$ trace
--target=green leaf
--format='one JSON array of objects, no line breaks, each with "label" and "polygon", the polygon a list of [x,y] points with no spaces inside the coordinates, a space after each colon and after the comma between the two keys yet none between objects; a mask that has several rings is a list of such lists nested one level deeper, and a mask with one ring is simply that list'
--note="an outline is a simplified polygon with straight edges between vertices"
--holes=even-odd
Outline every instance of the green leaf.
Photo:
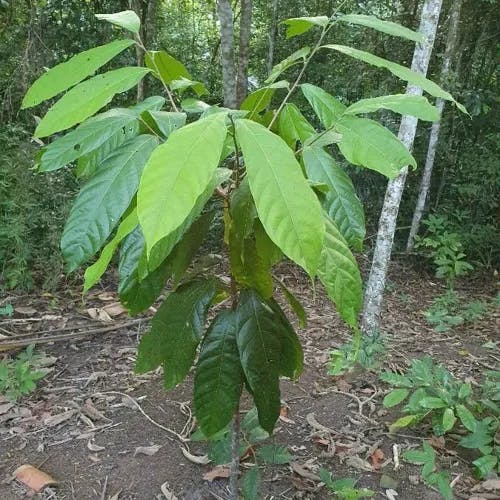
[{"label": "green leaf", "polygon": [[326,233],[318,271],[318,275],[330,298],[335,304],[339,314],[351,327],[356,327],[358,316],[361,310],[362,302],[362,282],[357,263],[349,249],[346,242],[334,224],[329,218],[325,216],[326,226]]},{"label": "green leaf", "polygon": [[181,93],[188,88],[198,89],[197,95],[201,95],[209,93],[206,88],[201,82],[188,79],[182,76],[180,79],[173,80],[170,84],[171,89],[181,91],[178,93]]},{"label": "green leaf", "polygon": [[300,35],[310,30],[314,26],[326,27],[329,22],[329,18],[326,16],[317,16],[315,17],[308,17],[290,18],[283,21],[279,24],[283,24],[287,25],[286,35],[287,39],[295,36]]},{"label": "green leaf", "polygon": [[280,281],[277,282],[282,292],[291,308],[296,315],[299,321],[299,325],[301,328],[305,328],[307,324],[307,315],[304,308],[300,302],[292,292]]},{"label": "green leaf", "polygon": [[[193,79],[186,67],[179,61],[165,51],[161,50],[162,51],[148,51],[145,56],[145,65],[149,68],[154,71],[154,75],[165,83],[165,84],[170,86],[172,82],[184,79],[192,81]],[[198,82],[193,82],[192,86],[198,96],[204,95],[207,91],[204,85]]]},{"label": "green leaf", "polygon": [[243,375],[236,340],[236,312],[227,310],[219,313],[213,321],[208,330],[201,347],[200,354],[196,367],[194,386],[194,404],[196,417],[204,434],[209,437],[224,429],[231,420],[238,407],[243,385]]},{"label": "green leaf", "polygon": [[422,408],[431,409],[447,408],[447,403],[440,398],[436,397],[426,397],[420,400],[420,405]]},{"label": "green leaf", "polygon": [[122,240],[138,226],[138,220],[135,208],[129,215],[122,220],[113,239],[105,246],[98,260],[92,265],[85,270],[85,278],[83,292],[85,293],[99,281],[109,264],[115,251]]},{"label": "green leaf", "polygon": [[254,222],[257,217],[257,213],[250,189],[247,176],[245,177],[238,187],[238,188],[234,190],[231,197],[230,208],[232,223],[232,229],[235,239],[242,241],[247,238],[249,238],[253,231]]},{"label": "green leaf", "polygon": [[243,486],[242,491],[244,500],[259,500],[260,483],[261,479],[259,468],[256,464],[246,472],[243,477]]},{"label": "green leaf", "polygon": [[114,109],[89,119],[80,125],[74,130],[59,138],[47,146],[41,158],[38,170],[42,172],[57,170],[80,157],[89,153],[99,148],[112,137],[118,134],[126,137],[129,129],[136,129],[133,125],[138,120],[138,115],[132,111],[127,109]]},{"label": "green leaf", "polygon": [[329,44],[322,47],[334,50],[345,54],[377,67],[381,67],[386,69],[399,78],[422,89],[435,97],[441,98],[445,100],[453,101],[462,112],[467,113],[463,105],[455,101],[451,94],[445,91],[438,85],[421,74],[391,61],[379,57],[373,54],[350,47],[342,45]]},{"label": "green leaf", "polygon": [[494,469],[498,462],[498,457],[491,455],[485,455],[473,461],[472,463],[478,471],[480,478],[484,478],[488,476]]},{"label": "green leaf", "polygon": [[134,44],[134,40],[118,40],[108,44],[96,47],[78,54],[74,56],[66,62],[58,64],[40,76],[32,85],[27,92],[22,102],[21,109],[32,107],[72,87],[94,73],[98,69],[124,50]]},{"label": "green leaf", "polygon": [[454,495],[450,484],[450,480],[448,474],[444,472],[439,472],[436,477],[436,484],[439,491],[445,500],[454,500],[455,496]]},{"label": "green leaf", "polygon": [[443,413],[442,420],[442,424],[443,432],[445,433],[449,431],[453,428],[455,424],[457,419],[452,408],[446,408],[444,412]]},{"label": "green leaf", "polygon": [[340,232],[349,244],[358,251],[362,249],[365,232],[365,221],[363,207],[356,193],[352,182],[348,175],[338,166],[333,158],[324,149],[317,147],[305,147],[302,156],[308,178],[314,181],[326,184],[330,190],[322,197],[322,205],[328,215],[332,218]]},{"label": "green leaf", "polygon": [[217,167],[226,135],[226,128],[223,114],[216,114],[192,123],[173,132],[164,144],[160,145],[152,154],[144,170],[139,187],[137,204],[139,220],[145,237],[149,256],[155,244],[178,228],[189,215],[197,200],[209,184]]},{"label": "green leaf", "polygon": [[164,384],[167,389],[175,386],[184,380],[193,363],[198,345],[204,330],[205,315],[208,307],[215,293],[215,286],[213,281],[194,281],[181,286],[174,292],[167,296],[152,320],[151,329],[141,340],[138,350],[138,356],[136,366],[136,373],[144,373],[155,369],[162,364],[164,373]]},{"label": "green leaf", "polygon": [[398,429],[410,426],[419,420],[419,415],[407,415],[398,419],[392,424],[391,424],[389,428],[391,433],[392,432]]},{"label": "green leaf", "polygon": [[310,138],[314,136],[316,132],[314,128],[302,114],[296,105],[287,103],[279,115],[279,134],[286,143],[294,150],[298,140],[303,144]]},{"label": "green leaf", "polygon": [[110,23],[125,29],[133,33],[139,33],[140,27],[140,19],[134,11],[130,10],[126,10],[120,12],[108,14],[95,14],[95,17],[100,20],[104,20]]},{"label": "green leaf", "polygon": [[474,431],[460,440],[460,445],[466,448],[478,449],[488,445],[495,439],[491,432],[488,418],[481,421],[477,421]]},{"label": "green leaf", "polygon": [[187,113],[204,113],[212,107],[205,102],[194,98],[186,98],[181,103],[181,108]]},{"label": "green leaf", "polygon": [[431,446],[425,441],[423,443],[423,450],[412,450],[406,451],[403,455],[404,460],[414,464],[419,465],[434,464],[435,458],[435,452]]},{"label": "green leaf", "polygon": [[396,389],[392,391],[384,397],[383,402],[383,407],[388,408],[395,406],[399,404],[406,399],[409,393],[409,389],[400,388],[402,389]]},{"label": "green leaf", "polygon": [[34,136],[38,138],[45,137],[69,128],[85,120],[111,101],[115,94],[125,91],[136,85],[150,70],[138,67],[124,67],[94,77],[79,84],[71,89],[52,106],[37,126]]},{"label": "green leaf", "polygon": [[374,16],[355,14],[348,15],[339,16],[338,21],[359,25],[365,26],[390,35],[412,40],[412,41],[424,43],[425,39],[422,34],[409,29],[396,23],[382,20]]},{"label": "green leaf", "polygon": [[61,246],[67,265],[68,271],[72,271],[96,253],[108,237],[135,195],[142,171],[151,153],[157,145],[156,137],[148,135],[141,135],[127,142],[104,161],[96,175],[90,179],[80,192],[72,208],[62,236]]},{"label": "green leaf", "polygon": [[237,337],[238,348],[242,367],[249,385],[253,392],[253,396],[258,412],[260,425],[271,435],[280,411],[280,401],[279,378],[281,354],[282,350],[280,331],[281,327],[279,319],[270,307],[265,304],[253,290],[247,289],[241,291],[236,313],[238,326]]},{"label": "green leaf", "polygon": [[309,84],[303,84],[300,86],[302,92],[325,128],[330,129],[340,118],[346,109],[346,106],[337,99],[319,87]]},{"label": "green leaf", "polygon": [[335,128],[342,135],[342,139],[338,145],[341,152],[350,163],[375,170],[390,178],[396,177],[402,168],[409,165],[416,167],[416,161],[403,143],[393,134],[389,130],[373,120],[346,115],[336,123]]},{"label": "green leaf", "polygon": [[255,444],[268,438],[269,438],[269,433],[267,432],[260,426],[258,416],[258,412],[256,407],[252,407],[246,414],[241,425],[243,433],[245,434],[245,437],[250,444]]},{"label": "green leaf", "polygon": [[279,63],[274,66],[265,82],[267,84],[273,83],[282,73],[291,67],[299,63],[304,61],[311,51],[309,47],[304,47],[296,51]]},{"label": "green leaf", "polygon": [[279,81],[263,87],[249,94],[244,100],[240,106],[241,110],[245,110],[250,112],[247,116],[248,119],[254,119],[256,115],[265,109],[269,106],[276,90],[285,88],[286,90],[290,84],[286,81]]},{"label": "green leaf", "polygon": [[258,459],[263,461],[268,464],[277,464],[275,465],[287,464],[292,461],[293,457],[289,452],[285,446],[269,445],[265,445],[258,448],[256,454]]},{"label": "green leaf", "polygon": [[313,276],[318,266],[324,234],[324,223],[321,216],[321,208],[319,202],[303,176],[300,166],[291,151],[283,140],[259,124],[242,118],[235,123],[236,133],[240,143],[247,170],[250,186],[260,220],[270,238],[286,255]]},{"label": "green leaf", "polygon": [[434,106],[430,104],[426,97],[422,96],[403,94],[397,94],[395,95],[387,95],[379,97],[359,100],[347,108],[344,114],[349,114],[353,115],[357,114],[374,112],[384,108],[403,115],[409,115],[414,116],[421,120],[430,121],[437,121],[441,118],[438,109]]},{"label": "green leaf", "polygon": [[477,421],[473,415],[468,408],[461,404],[458,404],[455,409],[458,417],[466,429],[472,432],[476,429]]},{"label": "green leaf", "polygon": [[164,138],[168,138],[171,133],[185,125],[186,119],[187,117],[185,113],[177,112],[155,111],[145,111],[141,117],[147,125],[146,130],[148,133],[150,128],[156,133],[160,135]]}]

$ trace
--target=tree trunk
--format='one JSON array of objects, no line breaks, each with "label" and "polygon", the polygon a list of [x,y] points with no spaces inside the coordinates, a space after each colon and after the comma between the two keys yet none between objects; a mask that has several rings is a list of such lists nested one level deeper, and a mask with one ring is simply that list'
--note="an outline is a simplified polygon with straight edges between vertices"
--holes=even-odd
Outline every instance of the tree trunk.
[{"label": "tree trunk", "polygon": [[269,45],[267,63],[267,73],[270,74],[274,64],[274,54],[277,35],[277,22],[278,4],[278,0],[271,0],[271,11],[269,33]]},{"label": "tree trunk", "polygon": [[221,40],[221,58],[223,85],[224,105],[232,109],[236,108],[236,85],[234,59],[234,34],[233,11],[229,0],[218,0],[218,12],[220,24]]},{"label": "tree trunk", "polygon": [[[370,335],[378,330],[380,318],[383,295],[393,242],[398,212],[407,174],[408,168],[404,167],[398,177],[389,181],[380,218],[376,244],[373,257],[370,273],[365,292],[362,322],[362,330]],[[423,34],[427,43],[417,44],[412,61],[412,70],[422,74],[426,75],[437,29],[442,0],[425,0],[422,10],[419,32]],[[400,126],[398,137],[405,144],[408,149],[412,149],[418,122],[417,118],[409,116],[403,116]],[[409,84],[406,91],[407,95],[422,95],[422,89]]]},{"label": "tree trunk", "polygon": [[[429,190],[433,167],[439,139],[441,119],[445,103],[443,99],[439,98],[436,101],[436,107],[438,108],[440,119],[432,125],[428,148],[424,170],[420,186],[416,207],[414,212],[410,231],[407,243],[407,251],[412,251],[414,247],[415,238],[418,233],[426,202],[427,196]],[[450,73],[451,61],[456,49],[458,34],[459,23],[462,0],[455,0],[452,4],[451,8],[447,40],[441,76],[441,82],[446,82]]]},{"label": "tree trunk", "polygon": [[237,105],[239,106],[246,97],[248,89],[248,74],[249,52],[249,45],[251,33],[252,0],[241,0],[240,34],[239,39],[238,71],[237,78]]}]

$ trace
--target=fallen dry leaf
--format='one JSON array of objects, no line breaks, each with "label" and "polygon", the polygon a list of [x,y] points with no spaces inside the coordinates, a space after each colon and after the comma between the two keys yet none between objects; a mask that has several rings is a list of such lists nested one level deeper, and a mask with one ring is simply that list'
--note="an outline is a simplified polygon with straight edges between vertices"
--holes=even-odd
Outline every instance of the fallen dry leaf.
[{"label": "fallen dry leaf", "polygon": [[91,399],[89,398],[87,399],[86,399],[84,404],[81,408],[81,412],[92,420],[100,420],[107,421],[111,421],[103,415],[94,405]]},{"label": "fallen dry leaf", "polygon": [[14,404],[12,403],[3,403],[5,404],[0,404],[0,415],[7,413],[10,409],[14,407]]},{"label": "fallen dry leaf", "polygon": [[102,301],[111,301],[115,300],[116,297],[114,293],[112,292],[103,292],[98,295],[98,299]]},{"label": "fallen dry leaf", "polygon": [[127,314],[127,310],[124,308],[120,302],[114,302],[112,303],[107,305],[103,307],[103,310],[112,318],[123,314]]},{"label": "fallen dry leaf", "polygon": [[102,308],[87,308],[87,313],[92,319],[103,322],[111,322],[113,321],[110,315]]},{"label": "fallen dry leaf", "polygon": [[139,455],[137,454],[142,454],[146,455],[151,456],[157,453],[161,447],[160,445],[150,445],[152,446],[138,447],[135,449],[134,456]]},{"label": "fallen dry leaf", "polygon": [[378,449],[375,449],[371,456],[370,455],[369,460],[374,470],[379,470],[381,466],[380,464],[383,459],[384,459],[384,454],[383,452],[380,448],[376,448]]},{"label": "fallen dry leaf", "polygon": [[17,307],[15,308],[15,312],[18,313],[22,315],[32,315],[37,313],[37,311],[35,308],[31,307],[24,307],[20,306],[22,307]]},{"label": "fallen dry leaf", "polygon": [[162,484],[160,488],[161,492],[167,500],[178,500],[178,497],[169,489],[169,485],[168,482],[166,482]]},{"label": "fallen dry leaf", "polygon": [[205,465],[211,462],[207,455],[195,455],[190,453],[186,448],[182,447],[181,446],[181,450],[184,456],[189,460],[194,463],[204,465]]},{"label": "fallen dry leaf", "polygon": [[59,414],[53,415],[50,416],[44,419],[43,422],[46,427],[53,427],[58,425],[70,419],[76,412],[76,410],[69,410]]},{"label": "fallen dry leaf", "polygon": [[97,445],[90,440],[89,442],[88,440],[87,447],[88,449],[93,452],[97,452],[105,450],[105,447],[103,446]]},{"label": "fallen dry leaf", "polygon": [[219,478],[229,478],[230,476],[230,469],[231,468],[227,467],[218,466],[203,475],[203,479],[211,482],[216,479]]},{"label": "fallen dry leaf", "polygon": [[429,438],[429,443],[434,449],[439,450],[444,450],[445,448],[445,438],[442,436],[434,436],[434,435]]},{"label": "fallen dry leaf", "polygon": [[349,456],[345,461],[346,465],[347,465],[361,471],[373,472],[372,466],[370,463],[365,460],[364,460],[358,456]]},{"label": "fallen dry leaf", "polygon": [[119,491],[110,497],[109,498],[108,500],[119,500],[119,497],[121,493],[121,490],[119,490]]},{"label": "fallen dry leaf", "polygon": [[320,477],[316,474],[313,473],[309,471],[302,465],[297,462],[292,462],[291,466],[292,470],[300,476],[306,479],[308,479],[314,481],[320,481]]},{"label": "fallen dry leaf", "polygon": [[479,491],[500,491],[500,479],[489,479],[477,485],[472,488],[473,493],[474,492]]},{"label": "fallen dry leaf", "polygon": [[389,500],[396,500],[397,495],[398,497],[398,493],[396,490],[392,489],[387,489],[385,492],[385,494]]},{"label": "fallen dry leaf", "polygon": [[20,482],[24,484],[37,493],[43,491],[45,487],[55,485],[57,484],[57,481],[53,479],[50,475],[29,464],[25,464],[17,468],[14,472],[14,477]]}]

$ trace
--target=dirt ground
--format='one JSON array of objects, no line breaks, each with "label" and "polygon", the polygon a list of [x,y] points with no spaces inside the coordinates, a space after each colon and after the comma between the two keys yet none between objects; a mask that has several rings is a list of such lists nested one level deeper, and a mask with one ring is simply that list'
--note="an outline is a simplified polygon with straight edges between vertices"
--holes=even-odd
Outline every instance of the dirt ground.
[{"label": "dirt ground", "polygon": [[[192,376],[171,392],[163,392],[160,372],[141,376],[133,375],[136,347],[141,334],[147,330],[147,319],[131,319],[119,313],[111,284],[92,292],[82,301],[79,291],[57,295],[3,297],[0,304],[11,303],[17,310],[12,318],[0,319],[2,342],[13,335],[46,339],[36,349],[45,353],[51,370],[34,393],[13,405],[0,398],[0,500],[13,500],[30,494],[13,476],[13,471],[22,464],[31,464],[50,474],[59,483],[36,498],[91,500],[132,500],[176,498],[189,500],[227,498],[227,479],[204,480],[204,475],[214,469],[214,464],[203,464],[206,445],[187,440],[195,425],[191,412]],[[331,499],[317,476],[320,466],[330,470],[335,478],[360,477],[359,486],[372,488],[377,499],[394,497],[395,490],[398,500],[433,499],[441,496],[421,483],[417,468],[398,461],[393,452],[396,444],[399,454],[431,435],[420,428],[389,436],[388,425],[397,418],[397,411],[386,412],[380,404],[388,388],[377,379],[381,368],[368,372],[357,371],[339,379],[326,375],[330,350],[349,340],[349,332],[320,290],[314,302],[307,281],[297,271],[284,267],[280,272],[283,280],[309,308],[308,327],[299,331],[305,350],[306,370],[296,383],[282,380],[283,411],[275,435],[269,441],[286,446],[294,458],[290,465],[263,467],[262,499]],[[488,341],[499,341],[498,311],[492,310],[481,320],[441,335],[432,330],[422,313],[445,288],[436,279],[397,264],[393,266],[386,297],[383,330],[387,336],[388,349],[382,367],[403,370],[411,358],[429,354],[462,378],[477,380],[484,369],[499,368],[497,352],[480,347]],[[471,498],[475,482],[468,466],[470,459],[451,437],[437,447],[441,465],[451,472],[456,498]],[[460,284],[456,289],[470,299],[490,300],[496,292],[494,276],[483,276]],[[387,476],[393,481],[387,488]]]}]

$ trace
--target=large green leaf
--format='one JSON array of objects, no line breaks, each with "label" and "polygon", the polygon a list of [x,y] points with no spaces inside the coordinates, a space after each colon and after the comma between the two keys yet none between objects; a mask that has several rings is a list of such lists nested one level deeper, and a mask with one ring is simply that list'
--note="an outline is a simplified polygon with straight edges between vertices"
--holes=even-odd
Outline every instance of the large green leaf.
[{"label": "large green leaf", "polygon": [[310,54],[310,47],[304,47],[296,51],[279,63],[274,66],[265,82],[266,84],[270,84],[276,81],[277,78],[285,71],[289,68],[301,62],[304,62],[306,57]]},{"label": "large green leaf", "polygon": [[139,33],[140,25],[140,20],[138,16],[133,10],[129,10],[108,14],[95,14],[95,17],[100,20],[104,20],[119,27],[123,28],[133,33]]},{"label": "large green leaf", "polygon": [[395,95],[387,95],[374,98],[363,99],[354,103],[346,109],[345,114],[352,114],[369,113],[383,109],[388,109],[394,112],[404,115],[409,115],[414,116],[421,120],[430,121],[435,121],[439,120],[440,116],[438,109],[430,104],[426,97],[406,94],[397,94]]},{"label": "large green leaf", "polygon": [[60,131],[65,130],[85,120],[111,101],[115,94],[123,92],[134,86],[148,73],[149,69],[137,67],[125,67],[98,75],[72,88],[52,106],[37,126],[34,135],[39,138],[48,136]]},{"label": "large green leaf", "polygon": [[327,129],[331,128],[339,119],[346,109],[346,106],[337,99],[319,87],[309,84],[301,84],[301,90],[323,125]]},{"label": "large green leaf", "polygon": [[253,392],[253,397],[258,411],[260,425],[271,435],[280,412],[280,398],[279,381],[280,361],[281,357],[280,322],[273,310],[261,300],[257,293],[249,289],[241,291],[237,309],[237,343],[242,367],[249,385]]},{"label": "large green leaf", "polygon": [[322,203],[325,210],[334,221],[338,229],[349,244],[359,252],[362,248],[365,232],[365,223],[363,207],[356,193],[350,177],[338,166],[333,158],[324,149],[316,147],[305,147],[303,151],[303,160],[308,178],[314,181],[326,184],[330,190],[322,198]]},{"label": "large green leaf", "polygon": [[177,229],[189,215],[197,200],[209,184],[217,167],[226,135],[225,114],[215,114],[174,131],[165,142],[154,151],[146,166],[140,183],[138,195],[138,215],[146,241],[149,254],[156,243]]},{"label": "large green leaf", "polygon": [[310,138],[316,134],[316,131],[303,115],[295,104],[287,103],[281,112],[279,118],[279,134],[286,143],[294,150],[297,142],[298,140],[303,144]]},{"label": "large green leaf", "polygon": [[135,208],[132,212],[122,220],[113,239],[104,247],[98,260],[92,265],[87,268],[85,272],[84,291],[85,292],[95,285],[103,275],[111,260],[115,251],[122,240],[133,231],[138,225],[138,220]]},{"label": "large green leaf", "polygon": [[163,364],[165,388],[171,388],[183,381],[192,366],[195,356],[197,347],[203,335],[206,311],[215,293],[215,285],[213,281],[194,281],[181,286],[167,297],[152,319],[151,330],[141,340],[138,350],[138,356],[136,366],[136,373],[144,373],[155,369]]},{"label": "large green leaf", "polygon": [[348,247],[346,242],[332,221],[326,218],[326,233],[318,274],[320,280],[324,286],[328,295],[335,304],[340,316],[352,327],[356,327],[358,316],[361,310],[362,302],[362,282],[358,266]]},{"label": "large green leaf", "polygon": [[194,384],[194,401],[195,413],[203,433],[209,437],[223,429],[231,420],[238,407],[243,385],[243,374],[236,339],[236,315],[234,311],[225,310],[219,313],[213,321],[209,328],[202,344],[196,368]]},{"label": "large green leaf", "polygon": [[308,31],[315,26],[326,27],[329,22],[329,18],[326,16],[318,16],[314,17],[308,17],[290,18],[280,22],[287,26],[286,37],[289,38],[302,34]]},{"label": "large green leaf", "polygon": [[96,253],[108,237],[135,195],[144,166],[157,144],[156,138],[149,135],[141,135],[127,142],[106,159],[95,176],[90,179],[80,192],[72,208],[62,236],[61,247],[69,271],[73,270]]},{"label": "large green leaf", "polygon": [[467,113],[466,109],[459,103],[447,92],[438,85],[421,74],[398,64],[367,52],[343,45],[330,44],[322,47],[331,49],[345,54],[377,67],[381,67],[386,69],[399,78],[422,89],[435,97],[441,98],[446,100],[453,101],[462,112]]},{"label": "large green leaf", "polygon": [[[146,66],[154,71],[154,75],[163,81],[166,85],[170,85],[175,81],[183,79],[193,80],[185,65],[179,61],[165,51],[161,50],[162,51],[147,51],[145,58],[145,62]],[[194,82],[193,88],[198,95],[204,95],[207,91],[203,84]]]},{"label": "large green leaf", "polygon": [[309,186],[293,153],[282,139],[259,124],[243,119],[235,123],[237,137],[240,143],[248,174],[250,187],[260,219],[268,235],[273,241],[288,257],[301,266],[313,277],[318,264],[325,229],[319,202]]},{"label": "large green leaf", "polygon": [[393,134],[389,130],[373,120],[346,115],[336,123],[335,128],[343,137],[338,145],[341,152],[350,163],[366,167],[379,172],[390,178],[396,177],[402,168],[409,165],[416,167],[416,161],[403,143]]},{"label": "large green leaf", "polygon": [[70,88],[92,74],[98,69],[121,52],[133,44],[134,40],[118,40],[108,44],[96,47],[73,56],[70,60],[55,66],[40,76],[32,85],[27,92],[22,102],[21,109],[32,107]]},{"label": "large green leaf", "polygon": [[250,112],[247,116],[248,119],[253,119],[260,112],[268,107],[276,90],[281,89],[288,88],[290,84],[286,81],[279,81],[264,87],[262,87],[255,91],[249,94],[241,104],[241,110],[245,110]]},{"label": "large green leaf", "polygon": [[409,29],[396,23],[382,20],[374,16],[357,14],[342,15],[336,20],[340,21],[365,26],[390,35],[399,37],[422,43],[426,41],[422,34]]},{"label": "large green leaf", "polygon": [[146,111],[140,116],[146,125],[145,127],[147,131],[151,130],[155,133],[160,135],[164,138],[168,138],[170,134],[179,128],[185,125],[187,116],[185,113],[177,112],[156,111],[152,110],[150,111]]}]

